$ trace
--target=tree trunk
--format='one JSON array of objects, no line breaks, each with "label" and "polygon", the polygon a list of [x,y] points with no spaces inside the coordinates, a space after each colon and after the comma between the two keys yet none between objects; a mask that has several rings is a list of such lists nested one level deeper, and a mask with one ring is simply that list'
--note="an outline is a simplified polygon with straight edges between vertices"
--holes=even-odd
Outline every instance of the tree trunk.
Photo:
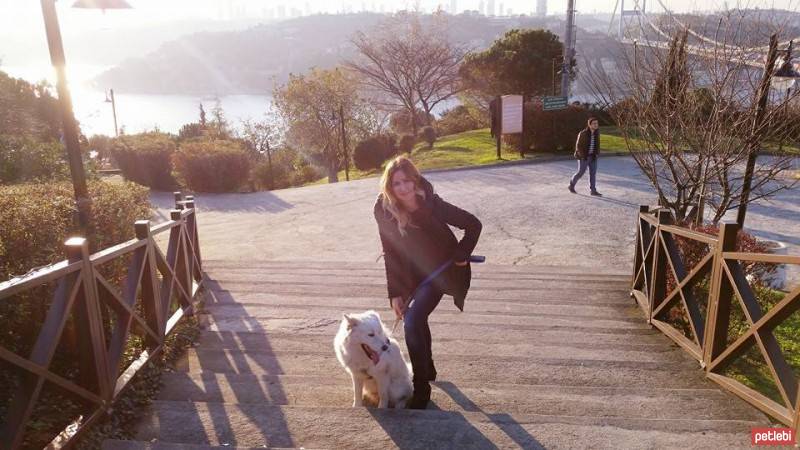
[{"label": "tree trunk", "polygon": [[268,144],[266,149],[268,158],[268,168],[270,181],[269,182],[269,190],[273,190],[274,188],[274,175],[272,162],[271,155],[271,149],[269,145],[270,144]]}]

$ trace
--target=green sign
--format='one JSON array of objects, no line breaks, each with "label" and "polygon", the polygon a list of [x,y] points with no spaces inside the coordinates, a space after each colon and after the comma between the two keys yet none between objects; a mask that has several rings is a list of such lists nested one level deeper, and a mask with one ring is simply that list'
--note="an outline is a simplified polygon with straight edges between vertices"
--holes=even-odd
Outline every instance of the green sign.
[{"label": "green sign", "polygon": [[568,104],[568,98],[565,96],[544,96],[542,99],[543,112],[544,111],[558,110],[567,108]]}]

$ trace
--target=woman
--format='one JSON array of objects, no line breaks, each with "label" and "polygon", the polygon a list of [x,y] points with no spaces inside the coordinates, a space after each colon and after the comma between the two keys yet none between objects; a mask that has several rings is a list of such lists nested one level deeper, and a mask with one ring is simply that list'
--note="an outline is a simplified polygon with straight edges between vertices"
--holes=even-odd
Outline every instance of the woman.
[{"label": "woman", "polygon": [[[436,307],[444,294],[452,295],[456,304],[462,310],[471,277],[469,258],[477,243],[482,227],[481,222],[473,215],[446,202],[434,193],[433,186],[423,178],[410,159],[401,156],[388,163],[381,180],[381,191],[374,208],[384,254],[389,300],[397,318],[403,317],[405,336],[413,371],[414,394],[410,406],[415,409],[425,409],[432,393],[429,382],[436,380],[436,371],[432,360],[430,331],[427,318]],[[438,268],[449,261],[453,262],[450,268],[417,290],[421,283]],[[448,225],[465,230],[464,236],[459,242]],[[417,289],[413,302],[409,302]]]}]

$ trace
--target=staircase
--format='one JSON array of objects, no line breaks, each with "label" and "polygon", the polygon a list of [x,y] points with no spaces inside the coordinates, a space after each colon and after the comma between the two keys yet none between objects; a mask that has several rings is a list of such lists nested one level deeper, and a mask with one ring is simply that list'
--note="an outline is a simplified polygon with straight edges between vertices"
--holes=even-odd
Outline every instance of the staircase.
[{"label": "staircase", "polygon": [[649,328],[629,294],[629,275],[572,267],[474,265],[473,286],[462,314],[446,296],[430,319],[439,381],[434,383],[432,408],[424,411],[351,408],[351,381],[334,356],[332,341],[343,313],[376,309],[391,327],[393,315],[388,308],[382,263],[239,261],[207,261],[206,327],[197,346],[163,379],[164,387],[138,429],[137,441],[106,441],[105,450],[252,448],[361,449],[572,448],[750,448],[750,428],[769,425],[764,415],[705,379],[698,364],[656,330]]}]

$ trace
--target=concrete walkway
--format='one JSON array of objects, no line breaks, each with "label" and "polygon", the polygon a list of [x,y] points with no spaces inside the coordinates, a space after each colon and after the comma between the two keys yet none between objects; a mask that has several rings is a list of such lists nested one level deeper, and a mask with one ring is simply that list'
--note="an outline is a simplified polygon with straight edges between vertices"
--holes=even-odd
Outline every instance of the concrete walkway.
[{"label": "concrete walkway", "polygon": [[[638,204],[656,204],[652,189],[630,157],[610,157],[600,160],[598,187],[604,198],[588,197],[588,175],[579,183],[577,196],[565,189],[576,165],[570,161],[437,173],[428,176],[442,198],[476,214],[484,222],[484,231],[476,251],[496,264],[573,265],[591,267],[613,267],[622,271],[632,268],[635,221]],[[378,191],[378,178],[334,184],[248,194],[198,195],[199,222],[203,239],[203,256],[210,259],[277,260],[375,261],[379,254],[377,229],[372,216],[372,206]],[[757,235],[787,243],[790,254],[800,254],[800,194],[786,191],[769,202],[759,202],[751,206],[746,227]],[[174,201],[170,193],[156,193],[152,198],[165,218]]]}]

